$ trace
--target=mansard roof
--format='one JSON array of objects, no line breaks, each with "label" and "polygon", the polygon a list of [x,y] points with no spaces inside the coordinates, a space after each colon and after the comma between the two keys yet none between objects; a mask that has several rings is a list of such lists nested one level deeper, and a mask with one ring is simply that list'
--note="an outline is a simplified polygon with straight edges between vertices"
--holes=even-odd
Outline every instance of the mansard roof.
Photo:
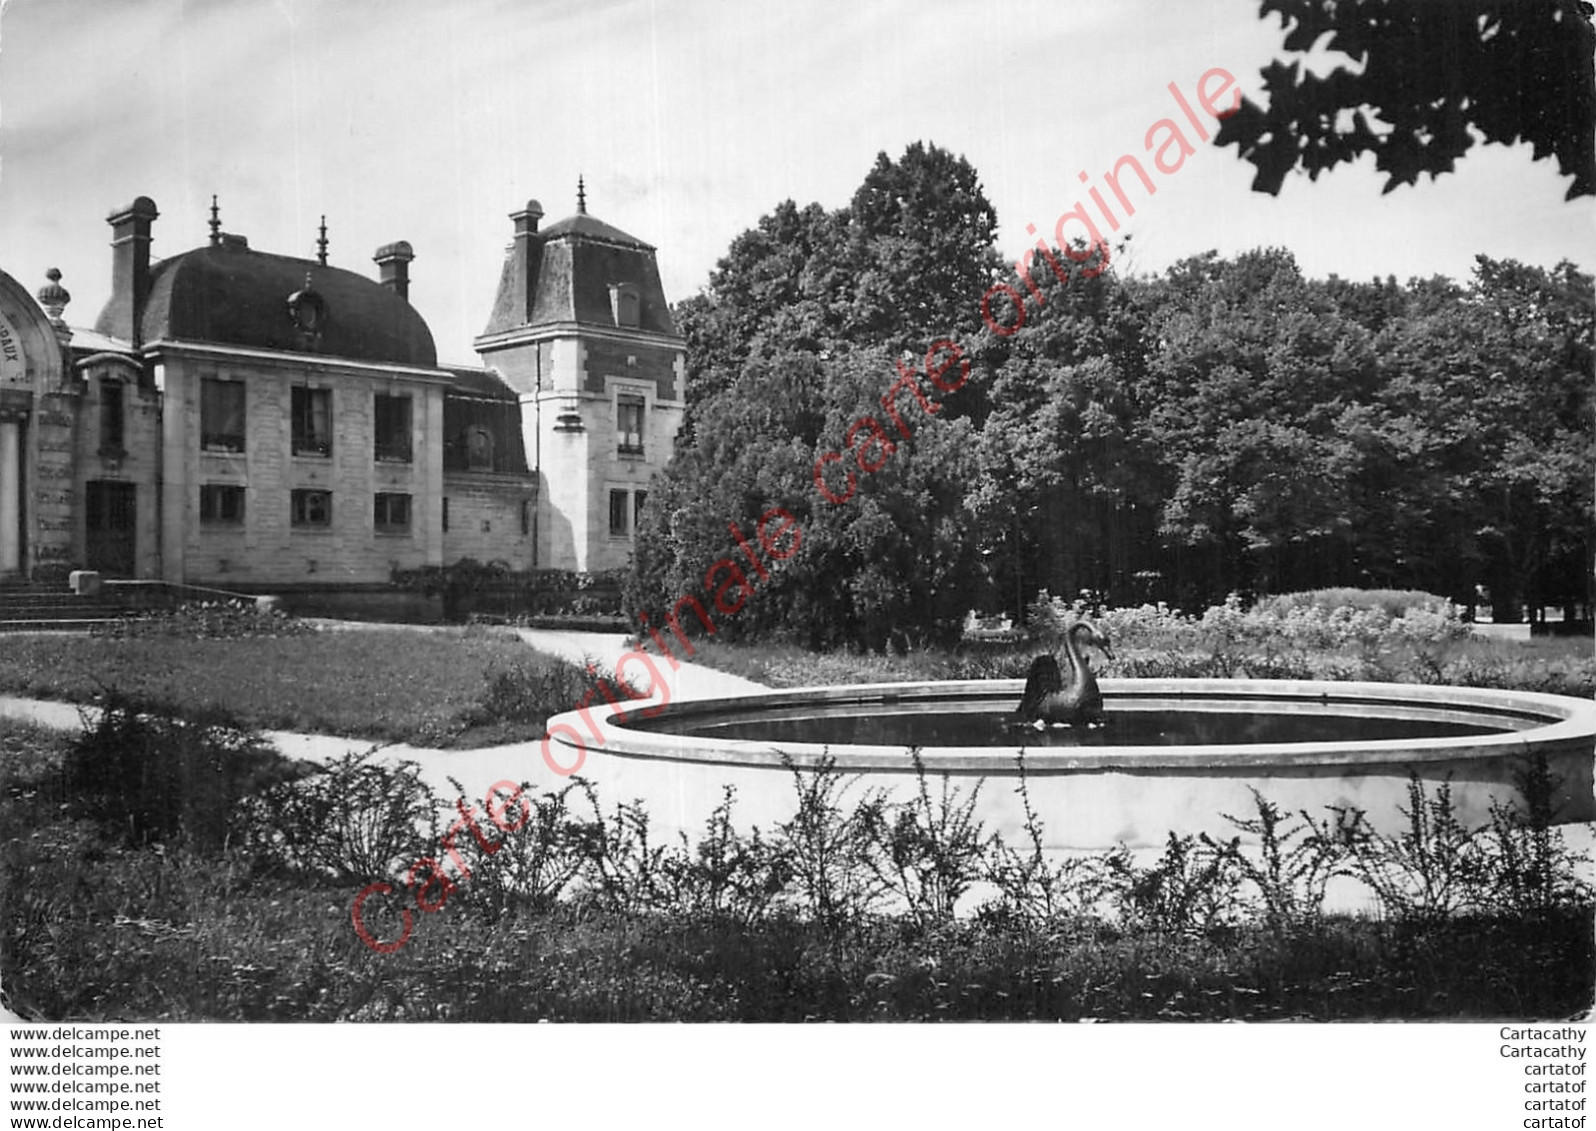
[{"label": "mansard roof", "polygon": [[528,212],[517,214],[518,230],[505,258],[498,294],[483,337],[561,324],[613,329],[618,326],[611,287],[631,285],[639,298],[638,331],[673,337],[678,335],[661,283],[653,246],[583,211],[559,221],[540,231],[523,222],[536,205],[530,201]]},{"label": "mansard roof", "polygon": [[[420,314],[394,290],[360,274],[311,260],[253,251],[235,237],[225,237],[222,243],[201,247],[154,264],[140,322],[139,341],[177,340],[326,355],[338,358],[430,368],[437,366],[432,334]],[[314,333],[307,332],[290,313],[289,298],[308,287],[322,298],[325,313]],[[127,316],[108,305],[95,329],[118,338],[134,339],[131,326],[113,325]]]},{"label": "mansard roof", "polygon": [[551,225],[541,233],[546,240],[571,235],[594,241],[607,242],[641,249],[650,252],[656,251],[655,247],[583,211],[568,217]]}]

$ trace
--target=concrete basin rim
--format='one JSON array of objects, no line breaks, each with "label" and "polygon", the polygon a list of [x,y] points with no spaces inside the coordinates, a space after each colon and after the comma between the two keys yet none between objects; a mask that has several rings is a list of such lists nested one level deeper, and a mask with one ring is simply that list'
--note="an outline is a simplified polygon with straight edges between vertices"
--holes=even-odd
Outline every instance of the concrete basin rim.
[{"label": "concrete basin rim", "polygon": [[[1535,753],[1573,754],[1596,749],[1596,702],[1544,693],[1431,685],[1336,681],[1173,679],[1102,680],[1105,697],[1367,703],[1439,707],[1466,707],[1545,720],[1544,725],[1493,735],[1368,741],[1078,748],[922,747],[920,761],[931,772],[1015,775],[1022,752],[1027,773],[1109,770],[1129,772],[1294,769],[1317,766],[1363,767],[1375,770],[1432,762],[1464,762]],[[828,757],[839,770],[913,772],[907,745],[840,745],[703,738],[636,729],[617,722],[617,712],[595,706],[549,719],[550,741],[572,752],[556,760],[568,765],[578,749],[566,732],[591,738],[590,719],[601,737],[582,745],[580,756],[597,754],[691,764],[812,768]],[[1018,698],[1022,680],[960,680],[794,688],[759,694],[676,701],[662,708],[672,714],[696,715],[818,703],[889,703]]]}]

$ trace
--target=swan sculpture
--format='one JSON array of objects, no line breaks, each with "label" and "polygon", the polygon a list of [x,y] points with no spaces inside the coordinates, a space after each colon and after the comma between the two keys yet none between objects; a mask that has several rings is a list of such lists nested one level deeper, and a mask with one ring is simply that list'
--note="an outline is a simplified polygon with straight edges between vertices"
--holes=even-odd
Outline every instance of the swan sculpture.
[{"label": "swan sculpture", "polygon": [[1114,658],[1108,637],[1091,624],[1079,621],[1067,631],[1064,638],[1064,653],[1070,675],[1066,681],[1056,658],[1048,653],[1035,656],[1030,667],[1025,688],[1014,717],[1016,722],[1040,725],[1101,722],[1103,714],[1102,692],[1081,649],[1087,646],[1097,647],[1109,660]]}]

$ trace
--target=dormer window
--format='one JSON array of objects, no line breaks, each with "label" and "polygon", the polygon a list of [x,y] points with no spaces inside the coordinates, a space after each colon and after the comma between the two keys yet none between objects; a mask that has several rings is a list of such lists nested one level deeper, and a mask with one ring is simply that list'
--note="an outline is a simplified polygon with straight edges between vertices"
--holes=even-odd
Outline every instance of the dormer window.
[{"label": "dormer window", "polygon": [[467,437],[467,462],[468,470],[475,471],[491,472],[494,468],[493,452],[494,448],[492,435],[486,428],[476,427],[469,430]]},{"label": "dormer window", "polygon": [[640,324],[640,298],[637,287],[630,283],[619,283],[610,285],[610,293],[613,317],[616,325],[620,327],[638,328]]}]

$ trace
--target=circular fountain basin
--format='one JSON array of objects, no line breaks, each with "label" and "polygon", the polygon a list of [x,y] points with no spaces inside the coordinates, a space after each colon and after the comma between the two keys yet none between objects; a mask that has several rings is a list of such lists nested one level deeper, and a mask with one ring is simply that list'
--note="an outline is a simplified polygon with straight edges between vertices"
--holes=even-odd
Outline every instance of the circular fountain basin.
[{"label": "circular fountain basin", "polygon": [[903,798],[917,789],[914,748],[927,773],[979,794],[976,816],[1012,844],[1026,837],[1020,766],[1032,809],[1043,822],[1046,848],[1156,847],[1171,833],[1237,834],[1227,816],[1255,816],[1254,790],[1285,810],[1326,819],[1331,808],[1360,809],[1379,832],[1402,831],[1411,774],[1431,788],[1447,782],[1458,818],[1470,826],[1488,821],[1492,802],[1519,803],[1517,777],[1535,755],[1543,755],[1558,782],[1555,798],[1560,823],[1596,820],[1591,774],[1596,754],[1596,704],[1566,697],[1485,689],[1349,682],[1217,680],[1104,680],[1105,726],[1035,728],[1006,724],[1024,684],[1015,680],[818,687],[731,698],[677,702],[626,713],[591,708],[550,719],[549,758],[593,780],[608,801],[641,799],[661,832],[695,834],[729,785],[737,789],[737,819],[767,828],[790,817],[795,807],[793,773],[832,762],[859,794],[876,787]]}]

